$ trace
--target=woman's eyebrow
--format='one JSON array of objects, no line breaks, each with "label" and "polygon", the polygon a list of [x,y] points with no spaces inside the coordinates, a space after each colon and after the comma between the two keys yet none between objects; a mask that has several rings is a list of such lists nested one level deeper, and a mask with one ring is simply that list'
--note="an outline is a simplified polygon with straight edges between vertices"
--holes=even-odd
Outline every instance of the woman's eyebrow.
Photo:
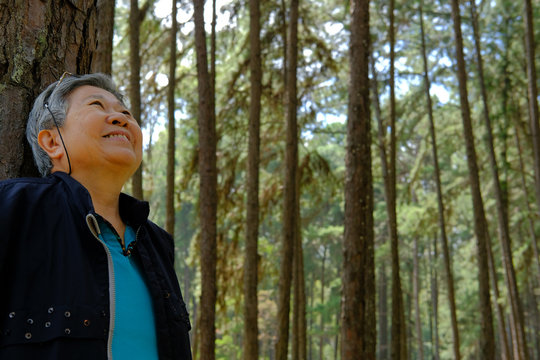
[{"label": "woman's eyebrow", "polygon": [[[93,94],[83,99],[83,102],[86,102],[90,100],[98,100],[107,101],[108,99],[104,96],[100,94]],[[119,100],[115,97],[116,101],[115,104],[120,106],[125,107],[125,105]]]}]

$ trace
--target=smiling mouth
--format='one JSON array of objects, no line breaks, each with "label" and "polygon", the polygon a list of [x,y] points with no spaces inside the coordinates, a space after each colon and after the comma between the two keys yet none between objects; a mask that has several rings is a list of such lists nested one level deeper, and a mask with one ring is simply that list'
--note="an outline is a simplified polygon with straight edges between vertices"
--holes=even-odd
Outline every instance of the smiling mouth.
[{"label": "smiling mouth", "polygon": [[120,134],[111,134],[103,136],[105,138],[117,139],[119,138],[124,139],[128,141],[129,141],[128,137],[126,135]]}]

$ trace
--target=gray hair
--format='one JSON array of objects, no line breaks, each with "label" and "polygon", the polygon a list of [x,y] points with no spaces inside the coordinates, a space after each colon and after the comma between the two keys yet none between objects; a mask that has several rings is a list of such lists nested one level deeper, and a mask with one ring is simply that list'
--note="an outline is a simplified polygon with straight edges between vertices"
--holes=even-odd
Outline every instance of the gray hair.
[{"label": "gray hair", "polygon": [[38,135],[41,130],[51,129],[55,126],[53,115],[58,127],[62,127],[65,121],[69,103],[67,99],[72,92],[79,87],[86,85],[97,87],[105,90],[113,94],[119,101],[123,103],[123,96],[118,91],[112,79],[107,75],[99,73],[77,76],[70,76],[63,78],[49,85],[36,99],[29,115],[26,131],[26,137],[31,147],[36,165],[41,175],[46,176],[50,174],[52,167],[52,162],[48,155],[40,146],[38,142]]}]

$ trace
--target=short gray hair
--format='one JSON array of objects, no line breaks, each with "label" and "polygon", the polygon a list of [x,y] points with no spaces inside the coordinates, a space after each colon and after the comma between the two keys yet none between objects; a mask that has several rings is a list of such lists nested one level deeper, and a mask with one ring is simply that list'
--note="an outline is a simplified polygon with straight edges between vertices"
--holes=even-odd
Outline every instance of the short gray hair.
[{"label": "short gray hair", "polygon": [[52,162],[48,155],[40,146],[38,142],[38,135],[41,130],[52,129],[55,125],[53,118],[56,120],[58,127],[62,127],[65,121],[66,116],[69,104],[67,100],[68,96],[77,88],[86,85],[97,87],[105,90],[113,94],[119,101],[123,103],[123,96],[118,91],[112,79],[107,75],[99,73],[77,76],[75,75],[64,77],[48,86],[36,99],[29,115],[26,131],[26,137],[31,147],[36,165],[41,175],[46,176],[50,174],[52,167]]}]

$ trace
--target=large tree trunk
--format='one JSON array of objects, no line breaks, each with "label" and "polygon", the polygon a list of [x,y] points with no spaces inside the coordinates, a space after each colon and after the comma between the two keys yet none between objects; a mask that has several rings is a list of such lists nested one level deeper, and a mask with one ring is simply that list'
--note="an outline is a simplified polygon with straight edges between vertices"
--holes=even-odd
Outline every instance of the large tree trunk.
[{"label": "large tree trunk", "polygon": [[487,360],[493,359],[495,355],[495,346],[492,319],[492,312],[489,293],[489,273],[487,255],[487,242],[490,241],[481,193],[472,126],[467,90],[467,78],[463,48],[463,43],[461,31],[461,23],[458,0],[451,0],[454,29],[456,52],[461,110],[466,148],[469,177],[473,206],[475,235],[477,240],[479,293],[479,302],[481,318],[480,349],[480,360]]},{"label": "large tree trunk", "polygon": [[429,124],[430,136],[433,160],[434,164],[434,173],[436,185],[438,208],[439,227],[441,232],[441,243],[443,251],[443,255],[446,279],[448,290],[447,290],[453,341],[453,349],[454,359],[458,360],[461,358],[460,353],[460,345],[456,306],[452,265],[450,257],[446,227],[445,210],[442,192],[437,146],[432,103],[430,92],[430,81],[428,69],[428,62],[426,54],[425,37],[423,19],[422,4],[420,7],[420,22],[424,78]]},{"label": "large tree trunk", "polygon": [[246,236],[244,276],[244,360],[255,360],[259,357],[258,334],[258,301],[257,297],[258,271],[258,254],[259,200],[258,196],[259,186],[260,140],[260,118],[262,83],[262,74],[260,40],[260,0],[250,0],[250,66],[251,74],[250,80],[251,86],[250,90],[249,135],[247,175]]},{"label": "large tree trunk", "polygon": [[216,250],[217,244],[217,182],[216,149],[217,144],[215,118],[214,94],[212,88],[208,67],[206,44],[206,36],[204,26],[204,0],[194,0],[195,40],[197,59],[198,91],[199,163],[200,190],[199,199],[199,217],[201,231],[200,244],[201,274],[201,287],[199,331],[200,335],[200,360],[215,360],[215,313],[217,293],[216,274],[217,254]]},{"label": "large tree trunk", "polygon": [[91,69],[92,74],[93,73],[99,72],[111,75],[112,71],[112,50],[114,26],[115,0],[98,0],[97,3],[98,22],[97,29],[97,42],[98,46],[92,60]]},{"label": "large tree trunk", "polygon": [[168,92],[167,96],[168,104],[168,131],[167,154],[167,172],[166,209],[166,229],[174,239],[175,218],[174,195],[174,190],[175,184],[174,180],[175,176],[175,137],[176,133],[175,114],[176,63],[176,53],[177,49],[176,42],[177,31],[178,25],[176,17],[177,13],[177,0],[172,0],[172,19],[170,44],[169,77]]},{"label": "large tree trunk", "polygon": [[508,217],[505,208],[505,202],[499,178],[499,172],[494,147],[494,143],[486,89],[485,85],[479,33],[475,0],[470,0],[470,7],[478,69],[480,86],[483,105],[484,118],[486,129],[486,138],[495,194],[497,212],[499,227],[499,238],[501,242],[502,261],[504,269],[505,278],[510,302],[510,308],[514,322],[512,330],[514,340],[513,345],[514,358],[519,359],[528,360],[528,353],[526,347],[526,341],[523,322],[524,322],[522,307],[519,295],[513,262]]},{"label": "large tree trunk", "polygon": [[286,82],[287,86],[286,97],[287,116],[286,133],[285,168],[284,177],[283,228],[279,285],[277,342],[275,348],[276,360],[287,360],[289,332],[290,293],[292,278],[293,252],[297,221],[295,208],[298,197],[296,191],[296,179],[298,171],[298,138],[297,115],[297,83],[296,76],[297,68],[298,32],[299,0],[292,0],[291,3],[287,50],[287,57]]},{"label": "large tree trunk", "polygon": [[[138,4],[138,0],[130,0],[129,26],[130,24],[129,35],[130,53],[129,57],[130,73],[130,85],[129,90],[130,106],[133,116],[142,127],[141,110],[140,77],[140,24],[142,20]],[[132,177],[132,190],[133,196],[139,199],[143,199],[142,174],[142,162],[141,164]]]},{"label": "large tree trunk", "polygon": [[[56,2],[6,0],[2,2],[0,14],[0,46],[3,50],[0,55],[0,179],[24,176],[38,176],[30,147],[26,144],[25,133],[27,118],[35,97],[51,83],[59,79],[65,70],[75,74],[83,74],[91,72],[96,63],[96,53],[111,52],[107,44],[99,41],[100,34],[105,36],[105,30],[98,26],[100,18],[100,7],[96,8],[91,1],[80,1],[75,4]],[[112,32],[106,36],[113,37]]]},{"label": "large tree trunk", "polygon": [[407,345],[406,328],[404,307],[400,273],[399,250],[399,243],[397,227],[396,188],[396,117],[395,90],[395,43],[394,14],[395,0],[390,0],[389,13],[389,21],[390,25],[389,32],[390,54],[390,79],[389,83],[390,89],[390,136],[389,151],[390,159],[388,169],[388,175],[385,181],[385,188],[387,195],[387,207],[391,245],[392,273],[392,317],[391,340],[391,355],[393,359],[407,359]]},{"label": "large tree trunk", "polygon": [[369,90],[369,54],[370,50],[369,15],[369,0],[351,0],[350,70],[346,157],[345,198],[345,211],[344,252],[342,278],[341,345],[341,360],[364,359],[375,359],[376,347],[376,325],[373,216],[373,191],[371,165],[371,148]]}]

